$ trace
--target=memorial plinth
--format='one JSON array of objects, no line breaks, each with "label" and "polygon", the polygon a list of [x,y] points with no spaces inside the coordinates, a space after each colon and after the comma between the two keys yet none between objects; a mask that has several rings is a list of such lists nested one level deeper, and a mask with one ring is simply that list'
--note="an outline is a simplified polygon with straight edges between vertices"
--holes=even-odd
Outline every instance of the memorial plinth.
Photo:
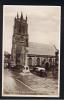
[{"label": "memorial plinth", "polygon": [[28,47],[26,47],[26,51],[25,58],[25,63],[23,72],[26,73],[30,72],[28,64],[27,53],[28,55]]}]

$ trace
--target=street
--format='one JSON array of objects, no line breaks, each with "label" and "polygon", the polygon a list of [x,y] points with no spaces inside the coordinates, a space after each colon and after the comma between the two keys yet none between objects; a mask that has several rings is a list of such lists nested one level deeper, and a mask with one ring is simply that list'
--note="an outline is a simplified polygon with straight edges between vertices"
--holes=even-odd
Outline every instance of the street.
[{"label": "street", "polygon": [[39,77],[31,73],[26,75],[25,76],[22,72],[21,74],[15,73],[12,71],[8,69],[6,69],[4,70],[4,74],[3,89],[3,95],[49,95],[47,96],[52,95],[58,95],[58,81],[53,79],[47,78]]},{"label": "street", "polygon": [[5,69],[4,74],[4,94],[14,94],[12,95],[18,94],[16,95],[21,94],[33,94],[33,91],[31,90],[26,86],[19,81],[17,80],[19,79],[16,79],[17,76],[13,74],[13,72],[8,69]]}]

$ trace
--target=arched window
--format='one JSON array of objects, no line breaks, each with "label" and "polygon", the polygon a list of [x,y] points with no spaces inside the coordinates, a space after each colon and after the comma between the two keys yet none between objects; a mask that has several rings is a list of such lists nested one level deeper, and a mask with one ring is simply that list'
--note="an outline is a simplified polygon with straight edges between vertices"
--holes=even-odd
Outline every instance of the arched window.
[{"label": "arched window", "polygon": [[16,53],[16,62],[17,64],[20,63],[20,53]]},{"label": "arched window", "polygon": [[25,33],[25,27],[23,27],[23,33]]},{"label": "arched window", "polygon": [[19,33],[21,33],[21,23],[19,26]]},{"label": "arched window", "polygon": [[40,66],[40,58],[37,58],[37,66]]},{"label": "arched window", "polygon": [[17,64],[20,63],[20,57],[21,55],[19,47],[17,47],[16,52],[16,62]]},{"label": "arched window", "polygon": [[26,47],[28,47],[28,38],[26,38]]}]

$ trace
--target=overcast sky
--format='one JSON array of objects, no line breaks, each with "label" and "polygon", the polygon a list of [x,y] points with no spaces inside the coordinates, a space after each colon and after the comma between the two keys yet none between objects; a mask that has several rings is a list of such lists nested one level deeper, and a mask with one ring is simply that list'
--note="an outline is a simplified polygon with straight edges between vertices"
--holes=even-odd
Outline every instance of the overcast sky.
[{"label": "overcast sky", "polygon": [[55,44],[58,49],[59,47],[59,42],[60,26],[61,14],[61,10],[60,6],[18,6],[14,5],[16,6],[12,5],[14,6],[8,5],[4,5],[3,10],[3,45],[4,43],[3,47],[5,51],[11,52],[12,44],[13,27],[14,25],[14,19],[16,16],[18,11],[19,16],[20,18],[21,12],[22,10],[24,18],[26,17],[27,14],[28,20],[28,27],[29,41],[34,42],[48,44],[53,44],[51,45]]}]

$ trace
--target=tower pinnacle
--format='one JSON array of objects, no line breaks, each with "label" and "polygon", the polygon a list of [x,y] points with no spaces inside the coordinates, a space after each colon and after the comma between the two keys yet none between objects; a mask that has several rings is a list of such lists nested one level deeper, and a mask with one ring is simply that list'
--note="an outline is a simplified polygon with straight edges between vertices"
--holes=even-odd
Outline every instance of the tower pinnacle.
[{"label": "tower pinnacle", "polygon": [[20,19],[23,19],[23,13],[21,11],[21,15]]},{"label": "tower pinnacle", "polygon": [[26,16],[26,22],[27,20],[27,14]]},{"label": "tower pinnacle", "polygon": [[19,18],[18,11],[17,13],[17,18]]}]

